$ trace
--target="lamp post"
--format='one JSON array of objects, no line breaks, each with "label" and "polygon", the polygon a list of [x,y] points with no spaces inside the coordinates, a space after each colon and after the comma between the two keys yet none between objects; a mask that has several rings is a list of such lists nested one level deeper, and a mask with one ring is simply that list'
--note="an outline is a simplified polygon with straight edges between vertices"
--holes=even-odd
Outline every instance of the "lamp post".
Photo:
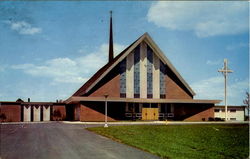
[{"label": "lamp post", "polygon": [[107,118],[107,102],[108,94],[104,94],[105,100],[105,122],[104,127],[108,127]]},{"label": "lamp post", "polygon": [[224,96],[225,100],[225,121],[227,121],[227,77],[228,73],[232,73],[233,71],[229,69],[227,65],[228,63],[227,59],[224,59],[224,67],[221,69],[217,71],[220,72],[224,75],[225,84],[224,82],[225,92],[224,91],[225,98]]}]

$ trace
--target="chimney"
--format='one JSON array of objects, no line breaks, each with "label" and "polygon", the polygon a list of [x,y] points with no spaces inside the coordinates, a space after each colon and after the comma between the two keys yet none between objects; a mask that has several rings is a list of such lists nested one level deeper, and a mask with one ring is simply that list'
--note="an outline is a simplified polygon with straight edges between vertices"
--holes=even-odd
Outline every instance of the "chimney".
[{"label": "chimney", "polygon": [[110,29],[109,44],[109,62],[111,62],[112,61],[114,57],[113,56],[114,52],[113,54],[113,38],[112,23],[112,11],[110,11]]}]

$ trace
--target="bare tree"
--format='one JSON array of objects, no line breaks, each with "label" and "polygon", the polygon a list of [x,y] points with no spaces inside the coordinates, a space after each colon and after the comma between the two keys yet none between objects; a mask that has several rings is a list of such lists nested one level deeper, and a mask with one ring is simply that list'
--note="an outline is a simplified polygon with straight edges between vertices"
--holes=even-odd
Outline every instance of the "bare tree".
[{"label": "bare tree", "polygon": [[250,110],[250,103],[249,99],[250,99],[249,93],[250,92],[246,91],[246,99],[243,100],[243,102],[247,107],[248,119],[249,121],[249,116],[250,112],[249,114]]}]

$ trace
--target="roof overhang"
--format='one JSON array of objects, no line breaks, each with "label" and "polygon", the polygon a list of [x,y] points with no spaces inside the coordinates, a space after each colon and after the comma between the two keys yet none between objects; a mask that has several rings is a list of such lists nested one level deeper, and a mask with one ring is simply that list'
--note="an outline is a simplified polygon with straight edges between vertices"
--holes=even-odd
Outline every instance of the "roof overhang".
[{"label": "roof overhang", "polygon": [[59,102],[61,103],[57,102],[59,103],[51,102],[22,102],[8,101],[0,101],[0,105],[3,104],[17,104],[21,105],[19,104],[24,105],[63,105],[67,103]]},{"label": "roof overhang", "polygon": [[73,96],[64,101],[66,104],[70,104],[77,103],[82,101],[89,102],[103,102],[107,100],[109,102],[122,102],[139,103],[188,103],[205,104],[216,104],[221,102],[221,100],[211,100],[193,99],[155,99],[137,98],[124,98],[112,97],[108,97],[106,100],[105,97],[85,97]]},{"label": "roof overhang", "polygon": [[[248,106],[244,105],[229,105],[226,107],[231,108],[245,108]],[[215,108],[225,108],[225,105],[215,105]]]}]

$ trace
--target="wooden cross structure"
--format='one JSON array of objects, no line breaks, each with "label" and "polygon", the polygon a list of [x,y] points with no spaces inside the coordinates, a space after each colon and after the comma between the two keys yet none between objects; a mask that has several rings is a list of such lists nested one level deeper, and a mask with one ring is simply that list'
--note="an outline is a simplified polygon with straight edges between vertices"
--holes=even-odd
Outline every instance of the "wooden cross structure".
[{"label": "wooden cross structure", "polygon": [[224,67],[223,68],[218,70],[218,72],[221,72],[224,76],[225,84],[224,82],[225,88],[224,92],[225,94],[225,121],[227,121],[227,77],[228,73],[232,73],[233,71],[234,70],[230,70],[228,67],[228,60],[226,59],[224,59]]}]

